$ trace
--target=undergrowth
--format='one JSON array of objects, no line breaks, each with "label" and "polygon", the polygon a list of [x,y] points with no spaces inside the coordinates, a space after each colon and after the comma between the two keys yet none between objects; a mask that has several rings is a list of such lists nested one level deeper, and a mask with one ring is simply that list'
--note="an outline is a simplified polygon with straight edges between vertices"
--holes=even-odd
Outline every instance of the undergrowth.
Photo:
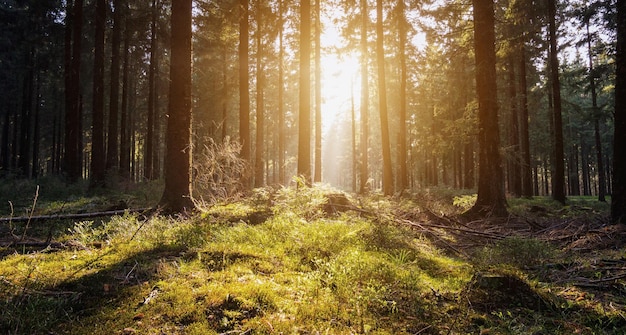
[{"label": "undergrowth", "polygon": [[[552,334],[593,333],[619,334],[621,314],[596,311],[593,306],[565,299],[531,272],[537,267],[554,263],[564,255],[546,241],[510,237],[490,244],[474,252],[472,259],[453,256],[441,249],[426,235],[394,220],[397,210],[424,207],[427,194],[416,195],[411,199],[392,199],[376,195],[360,198],[346,194],[355,208],[335,213],[324,209],[329,195],[339,192],[326,187],[307,187],[300,183],[298,187],[258,189],[252,196],[221,204],[217,201],[192,218],[153,217],[147,218],[129,214],[105,219],[63,223],[67,227],[54,236],[67,247],[38,250],[6,249],[0,261],[0,333],[9,334],[424,334],[535,334],[539,331]],[[451,214],[461,203],[448,192],[428,200],[430,210]],[[511,294],[506,301],[487,299],[509,289],[489,286],[494,276],[516,285],[518,290],[531,298]]]}]

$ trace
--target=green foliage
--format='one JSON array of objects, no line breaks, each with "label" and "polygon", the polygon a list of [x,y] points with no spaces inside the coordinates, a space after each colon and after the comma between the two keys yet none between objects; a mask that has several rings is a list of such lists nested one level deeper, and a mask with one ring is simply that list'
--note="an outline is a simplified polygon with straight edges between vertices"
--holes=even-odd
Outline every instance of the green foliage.
[{"label": "green foliage", "polygon": [[[474,259],[461,259],[449,256],[435,245],[428,235],[397,223],[396,213],[408,213],[423,204],[404,199],[397,201],[375,195],[358,200],[362,211],[348,211],[338,215],[325,212],[323,206],[331,189],[301,185],[297,188],[259,189],[249,198],[226,204],[215,204],[200,215],[190,218],[152,217],[148,219],[129,214],[106,219],[68,223],[60,239],[71,248],[6,254],[0,261],[0,332],[10,334],[42,333],[46,332],[90,334],[130,333],[212,334],[231,333],[256,333],[402,334],[454,332],[531,333],[543,326],[552,333],[563,334],[558,318],[544,311],[530,311],[503,303],[491,313],[467,303],[466,297],[477,297],[474,275],[476,271],[506,269],[520,278],[528,278],[527,271],[560,258],[560,252],[544,241],[522,238],[508,238],[478,250]],[[573,301],[558,310],[593,330],[616,330],[622,325],[615,313],[595,322]],[[451,191],[433,194],[429,208],[451,208],[455,194]],[[526,291],[516,299],[524,301],[524,295],[543,296],[551,289],[542,282],[524,286]],[[252,224],[245,219],[258,212],[269,213],[265,220]],[[542,200],[514,203],[524,209]],[[505,288],[492,294],[507,298]],[[562,301],[549,294],[548,301]]]}]

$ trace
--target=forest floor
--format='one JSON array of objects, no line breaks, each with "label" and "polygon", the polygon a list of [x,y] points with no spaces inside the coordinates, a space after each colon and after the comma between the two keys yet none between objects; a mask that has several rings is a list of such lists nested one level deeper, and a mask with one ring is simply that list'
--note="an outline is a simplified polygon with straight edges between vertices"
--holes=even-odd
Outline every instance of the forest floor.
[{"label": "forest floor", "polygon": [[156,203],[160,185],[142,185],[111,194],[85,195],[80,185],[73,189],[49,181],[36,191],[33,183],[15,181],[0,187],[2,202],[0,228],[0,333],[9,334],[626,334],[626,226],[609,224],[609,205],[588,197],[570,197],[565,207],[544,197],[509,199],[509,217],[466,221],[460,214],[476,200],[472,193],[445,189],[430,189],[396,199],[373,194],[363,198],[325,187],[257,189],[247,197],[205,206],[192,217],[164,217],[151,212],[129,211],[97,217],[63,218],[56,215],[99,212],[148,207]]}]

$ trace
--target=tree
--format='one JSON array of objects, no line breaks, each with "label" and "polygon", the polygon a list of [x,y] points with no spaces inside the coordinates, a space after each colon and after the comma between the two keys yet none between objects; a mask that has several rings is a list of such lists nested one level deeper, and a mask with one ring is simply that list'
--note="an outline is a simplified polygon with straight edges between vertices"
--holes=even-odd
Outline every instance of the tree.
[{"label": "tree", "polygon": [[310,104],[311,100],[310,93],[310,63],[311,41],[311,15],[310,0],[303,0],[300,4],[300,43],[299,104],[298,127],[298,159],[297,172],[300,177],[304,178],[305,182],[311,183],[311,150],[310,146],[311,134],[311,119],[311,108]]},{"label": "tree", "polygon": [[[64,170],[69,182],[76,182],[81,176],[81,125],[80,110],[81,106],[80,101],[80,77],[81,47],[83,16],[83,0],[76,0],[71,7],[68,6],[67,20],[70,22],[65,28],[71,31],[66,32],[65,41],[66,45],[65,73],[66,78],[65,83],[66,114],[65,119],[65,145]],[[68,13],[72,7],[72,14]]]},{"label": "tree", "polygon": [[555,163],[555,169],[553,179],[553,186],[552,195],[553,199],[563,204],[566,202],[565,189],[565,177],[564,154],[564,147],[562,117],[562,106],[559,75],[559,66],[557,46],[556,25],[556,0],[549,0],[548,3],[550,52],[549,53],[550,75],[551,89],[553,105],[554,139]]},{"label": "tree", "polygon": [[94,67],[93,90],[92,133],[91,173],[90,176],[90,188],[98,188],[104,186],[105,178],[105,162],[106,160],[104,142],[104,41],[106,18],[106,4],[105,0],[97,0],[95,4],[95,24]]},{"label": "tree", "polygon": [[409,185],[408,179],[407,158],[407,127],[406,123],[407,117],[407,69],[406,54],[407,26],[404,0],[398,0],[398,39],[399,46],[398,53],[398,57],[400,64],[400,80],[399,103],[399,132],[398,137],[399,141],[398,148],[398,163],[399,167],[398,176],[398,189],[401,191],[406,189]]},{"label": "tree", "polygon": [[107,157],[106,166],[107,170],[117,170],[119,162],[119,129],[118,125],[119,117],[119,104],[120,72],[120,51],[122,20],[122,2],[128,0],[113,0],[114,7],[112,40],[111,63],[110,91],[109,102],[109,115],[107,145]]},{"label": "tree", "polygon": [[278,27],[279,41],[278,68],[278,147],[279,183],[285,183],[285,123],[284,100],[284,20],[284,15],[283,0],[279,0],[279,6],[278,11],[279,19],[279,29]]},{"label": "tree", "polygon": [[144,151],[144,178],[151,180],[156,178],[154,159],[155,145],[154,146],[155,132],[155,121],[158,108],[157,103],[157,84],[158,63],[159,59],[158,54],[157,26],[158,12],[158,0],[152,0],[152,11],[150,39],[150,53],[148,79],[147,123],[146,136]]},{"label": "tree", "polygon": [[626,0],[617,0],[617,40],[615,66],[616,64],[615,89],[614,137],[613,152],[613,182],[611,204],[611,217],[613,222],[618,223],[624,223],[626,216]]},{"label": "tree", "polygon": [[314,182],[321,182],[322,178],[322,121],[321,104],[322,100],[321,93],[321,32],[321,8],[320,4],[321,0],[315,0],[314,10],[315,20],[315,101],[315,159]]},{"label": "tree", "polygon": [[388,196],[393,194],[394,190],[394,184],[391,157],[390,138],[389,134],[386,84],[385,69],[383,21],[383,9],[382,0],[377,0],[376,46],[377,63],[378,75],[378,87],[379,109],[381,128],[381,138],[383,169],[383,193]]},{"label": "tree", "polygon": [[361,136],[360,140],[361,154],[360,177],[360,184],[359,193],[363,194],[368,192],[369,166],[368,168],[369,132],[369,93],[368,62],[369,58],[368,49],[367,33],[369,20],[368,11],[367,0],[360,0],[361,22],[360,44],[361,58],[361,105],[360,109],[361,119]]},{"label": "tree", "polygon": [[255,153],[255,160],[254,169],[255,173],[254,182],[254,187],[260,187],[264,186],[264,182],[265,166],[264,162],[265,132],[265,106],[264,95],[265,83],[264,62],[263,27],[263,13],[262,2],[258,2],[256,17],[257,23],[256,40],[257,44],[256,75],[256,130]]},{"label": "tree", "polygon": [[192,153],[191,130],[191,48],[192,26],[192,0],[173,0],[171,18],[171,45],[170,78],[167,132],[166,133],[165,182],[165,187],[159,205],[166,213],[180,213],[192,210],[194,206],[191,197],[191,161]]},{"label": "tree", "polygon": [[239,101],[240,105],[239,118],[239,139],[242,145],[241,152],[241,156],[246,162],[250,162],[251,155],[250,116],[249,79],[249,62],[248,58],[249,28],[248,0],[240,0],[240,8],[239,45]]},{"label": "tree", "polygon": [[501,164],[500,149],[500,138],[498,126],[498,115],[496,75],[495,33],[494,24],[494,7],[493,0],[486,1],[482,0],[473,0],[474,36],[474,43],[476,70],[476,86],[478,101],[478,133],[479,155],[478,197],[474,206],[468,211],[468,215],[481,215],[490,214],[496,216],[505,216],[507,213],[504,189],[503,169]]}]

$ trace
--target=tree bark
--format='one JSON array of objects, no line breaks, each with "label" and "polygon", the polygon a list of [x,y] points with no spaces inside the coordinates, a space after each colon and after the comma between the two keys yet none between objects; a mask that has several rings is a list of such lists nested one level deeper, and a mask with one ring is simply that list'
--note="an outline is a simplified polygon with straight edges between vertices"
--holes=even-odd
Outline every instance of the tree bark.
[{"label": "tree bark", "polygon": [[314,7],[315,17],[315,159],[314,182],[321,182],[322,178],[322,117],[321,106],[322,102],[321,91],[321,17],[321,8],[320,4],[321,0],[315,0],[315,9]]},{"label": "tree bark", "polygon": [[279,184],[286,184],[285,165],[285,123],[284,100],[284,43],[283,39],[284,29],[284,18],[283,0],[279,0],[279,42],[278,69],[279,73],[278,82],[278,164]]},{"label": "tree bark", "polygon": [[500,154],[500,138],[498,126],[498,115],[496,73],[496,64],[494,18],[494,6],[493,1],[473,0],[474,34],[474,43],[476,67],[476,87],[479,107],[478,114],[479,171],[478,196],[475,205],[469,210],[468,215],[484,215],[503,216],[507,215],[503,173]]},{"label": "tree bark", "polygon": [[381,139],[383,166],[383,179],[382,181],[383,193],[388,196],[393,195],[394,191],[394,182],[391,155],[391,148],[388,121],[387,99],[384,52],[383,12],[382,0],[377,0],[377,20],[376,29],[377,41],[376,46],[378,78],[379,109],[381,126]]},{"label": "tree bark", "polygon": [[66,28],[71,29],[70,37],[66,36],[66,43],[69,43],[69,61],[66,58],[66,71],[68,71],[66,83],[66,106],[65,129],[65,139],[64,170],[69,182],[77,182],[81,177],[80,144],[81,132],[80,103],[80,74],[81,52],[82,29],[83,19],[83,0],[75,0],[72,7],[72,14],[67,16],[72,23]]},{"label": "tree bark", "polygon": [[263,38],[262,40],[263,30],[262,32],[263,22],[261,4],[259,1],[256,14],[257,20],[257,54],[256,65],[257,69],[256,73],[257,77],[256,84],[256,130],[255,153],[255,160],[254,165],[255,169],[254,187],[260,187],[264,186],[265,165],[264,160],[265,133],[264,86],[265,77],[263,59],[264,55]]},{"label": "tree bark", "polygon": [[95,26],[94,55],[93,100],[92,123],[92,145],[91,162],[90,189],[94,189],[103,187],[105,183],[105,162],[106,160],[104,142],[104,54],[106,14],[106,4],[105,0],[97,0],[95,4]]},{"label": "tree bark", "polygon": [[360,177],[360,183],[359,194],[366,194],[369,190],[369,168],[368,164],[369,136],[369,78],[368,67],[369,59],[367,33],[369,24],[367,0],[360,0],[361,18],[361,32],[360,37],[361,59],[361,104],[360,108],[361,124],[361,136],[360,140],[361,154]]},{"label": "tree bark", "polygon": [[117,171],[119,163],[119,108],[120,68],[120,51],[122,20],[122,3],[127,0],[114,0],[113,30],[112,35],[111,68],[109,108],[108,136],[107,139],[107,157],[106,166],[107,170],[113,170]]},{"label": "tree bark", "polygon": [[194,206],[191,197],[191,166],[192,152],[191,129],[191,74],[192,0],[172,0],[171,29],[170,87],[169,91],[168,120],[166,136],[165,187],[159,205],[166,213],[180,213],[193,210]]},{"label": "tree bark", "polygon": [[311,17],[310,0],[303,0],[300,4],[301,9],[300,18],[300,58],[299,97],[298,134],[298,164],[297,168],[298,174],[307,184],[311,184],[311,150],[310,146],[311,134],[310,87],[310,63],[311,41]]},{"label": "tree bark", "polygon": [[158,11],[158,0],[152,0],[152,7],[151,32],[150,60],[148,76],[148,98],[147,125],[144,152],[144,177],[148,180],[152,180],[156,178],[155,174],[153,161],[155,149],[154,141],[155,133],[155,122],[157,106],[156,101],[157,99],[156,82],[158,78],[157,74],[158,70],[158,33],[157,29]]},{"label": "tree bark", "polygon": [[398,154],[398,163],[399,167],[398,172],[399,175],[397,180],[398,184],[398,189],[402,191],[408,188],[409,184],[408,178],[407,159],[407,96],[407,73],[406,54],[407,24],[405,15],[405,5],[404,0],[398,0],[398,34],[399,44],[398,55],[400,66],[400,80],[399,103],[399,113]]},{"label": "tree bark", "polygon": [[562,113],[562,104],[560,90],[559,67],[556,30],[556,0],[548,0],[549,22],[550,58],[550,75],[553,100],[554,135],[555,155],[555,168],[553,178],[553,185],[552,195],[553,199],[563,204],[566,202],[565,189],[565,177],[564,154],[564,149]]},{"label": "tree bark", "polygon": [[[251,157],[250,114],[249,85],[249,78],[248,69],[249,65],[248,54],[249,25],[248,20],[248,0],[240,0],[240,15],[239,48],[238,52],[239,62],[239,97],[240,101],[239,122],[239,139],[242,145],[241,152],[241,158],[249,164]],[[248,180],[243,184],[247,186]]]},{"label": "tree bark", "polygon": [[522,173],[522,196],[529,198],[533,196],[532,172],[531,167],[530,142],[529,129],[529,118],[527,94],[528,94],[527,83],[526,61],[525,40],[520,40],[520,90],[521,94],[520,109],[520,147],[522,154],[521,175]]},{"label": "tree bark", "polygon": [[614,223],[624,223],[626,216],[626,46],[625,42],[626,34],[626,0],[617,0],[617,37],[616,60],[615,103],[614,124],[613,167],[612,184],[611,211],[611,218]]}]

